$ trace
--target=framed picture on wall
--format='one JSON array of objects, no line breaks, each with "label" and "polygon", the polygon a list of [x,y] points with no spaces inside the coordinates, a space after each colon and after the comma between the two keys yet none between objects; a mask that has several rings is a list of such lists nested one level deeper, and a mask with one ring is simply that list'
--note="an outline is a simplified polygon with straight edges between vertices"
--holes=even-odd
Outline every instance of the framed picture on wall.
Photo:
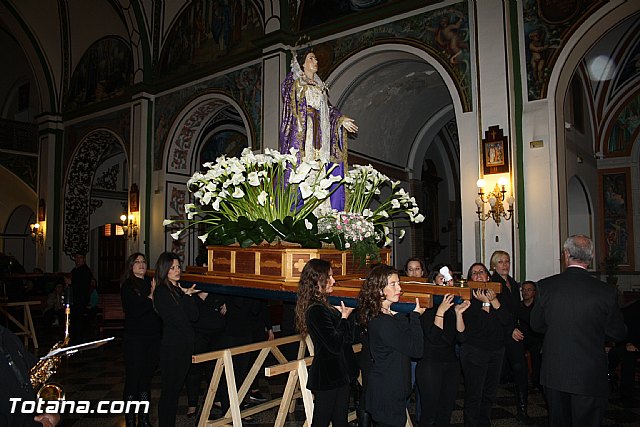
[{"label": "framed picture on wall", "polygon": [[503,135],[503,131],[498,125],[489,127],[485,133],[485,137],[482,141],[482,162],[484,174],[509,173],[509,154],[508,137]]},{"label": "framed picture on wall", "polygon": [[599,170],[599,192],[601,215],[600,229],[602,238],[601,243],[600,257],[599,261],[604,262],[606,258],[616,258],[620,268],[626,270],[634,270],[634,245],[633,222],[631,199],[630,168],[616,168],[616,169]]}]

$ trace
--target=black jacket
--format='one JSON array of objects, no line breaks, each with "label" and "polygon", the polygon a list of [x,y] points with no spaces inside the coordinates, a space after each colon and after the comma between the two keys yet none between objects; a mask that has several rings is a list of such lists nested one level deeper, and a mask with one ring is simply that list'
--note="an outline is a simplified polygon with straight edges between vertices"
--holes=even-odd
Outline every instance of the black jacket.
[{"label": "black jacket", "polygon": [[482,309],[482,302],[472,297],[470,307],[464,312],[463,316],[465,324],[465,339],[462,345],[471,345],[477,348],[490,351],[497,350],[505,346],[505,328],[509,327],[512,323],[511,313],[501,304],[497,310],[490,306],[489,313]]},{"label": "black jacket", "polygon": [[622,341],[626,335],[626,328],[617,301],[617,292],[615,288],[594,278],[584,269],[577,267],[570,267],[564,272],[539,281],[536,302],[531,314],[531,328],[545,334],[540,382],[545,386],[564,392],[589,396],[606,396],[608,392],[607,373],[607,357],[605,351],[605,340]]},{"label": "black jacket", "polygon": [[161,345],[166,346],[183,345],[192,349],[195,341],[195,333],[191,323],[198,319],[198,310],[194,300],[195,296],[187,296],[182,291],[171,289],[167,286],[157,285],[154,292],[154,306],[163,323],[163,327]]},{"label": "black jacket", "polygon": [[511,290],[507,285],[507,281],[497,273],[494,273],[490,279],[493,282],[497,282],[501,283],[501,291],[497,296],[503,309],[509,312],[509,323],[505,325],[504,331],[506,339],[512,339],[512,334],[515,328],[520,328],[518,321],[518,315],[519,307],[521,302],[520,285],[517,281],[510,276],[508,276],[508,280]]},{"label": "black jacket", "polygon": [[380,314],[368,322],[368,348],[371,358],[371,367],[365,394],[365,408],[372,416],[375,422],[387,424],[404,424],[406,420],[406,398],[411,394],[411,373],[410,364],[411,358],[417,359],[423,356],[423,335],[418,312],[412,312],[409,315],[400,312],[394,316]]},{"label": "black jacket", "polygon": [[425,311],[421,318],[421,322],[424,339],[424,346],[423,357],[418,363],[419,366],[422,361],[439,362],[456,362],[458,359],[456,355],[455,348],[456,342],[464,340],[465,332],[459,333],[456,328],[457,321],[453,306],[445,312],[443,320],[443,328],[436,326],[434,322],[437,311],[437,306]]},{"label": "black jacket", "polygon": [[348,384],[357,377],[358,370],[352,347],[354,336],[354,324],[348,319],[343,319],[339,311],[331,306],[321,303],[313,303],[306,312],[306,322],[309,334],[314,346],[314,358],[309,373],[307,388],[311,390],[330,390]]},{"label": "black jacket", "polygon": [[151,291],[151,285],[148,280],[141,279],[134,276],[124,281],[121,288],[121,297],[123,310],[125,314],[124,329],[125,334],[133,335],[154,336],[160,336],[162,329],[162,323],[160,318],[154,309],[152,300],[148,297]]},{"label": "black jacket", "polygon": [[[33,421],[35,413],[25,414],[18,413],[24,400],[34,401],[36,396],[29,382],[29,370],[36,364],[36,358],[30,353],[26,351],[20,339],[7,329],[0,325],[0,347],[2,348],[0,356],[0,426],[17,427],[29,427],[42,426],[41,423]],[[23,400],[15,405],[17,413],[10,414],[12,403],[9,401],[10,398],[20,398]],[[8,363],[8,358],[5,353],[9,355],[19,373],[15,373]]]}]

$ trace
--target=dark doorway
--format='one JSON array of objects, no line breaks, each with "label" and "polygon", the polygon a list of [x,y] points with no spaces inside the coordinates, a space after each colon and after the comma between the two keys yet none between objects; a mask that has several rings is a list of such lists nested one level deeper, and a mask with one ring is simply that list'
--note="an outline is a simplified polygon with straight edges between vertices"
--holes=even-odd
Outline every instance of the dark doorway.
[{"label": "dark doorway", "polygon": [[98,281],[99,293],[119,293],[120,281],[124,264],[126,260],[126,240],[121,226],[117,224],[106,224],[99,227],[98,248]]}]

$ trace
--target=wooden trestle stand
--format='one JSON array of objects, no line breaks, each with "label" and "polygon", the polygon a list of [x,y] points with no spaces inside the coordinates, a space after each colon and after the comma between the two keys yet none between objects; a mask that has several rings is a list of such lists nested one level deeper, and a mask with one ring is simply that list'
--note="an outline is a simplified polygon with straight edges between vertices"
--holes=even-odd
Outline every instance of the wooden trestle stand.
[{"label": "wooden trestle stand", "polygon": [[[242,418],[278,407],[278,411],[274,425],[278,427],[284,426],[288,414],[294,411],[296,399],[302,397],[304,405],[306,418],[305,426],[310,426],[313,412],[313,395],[306,387],[308,375],[307,368],[311,363],[313,354],[311,341],[296,335],[262,342],[192,356],[192,363],[215,361],[215,367],[204,402],[198,423],[199,427],[210,427],[230,425],[237,427],[242,426]],[[280,299],[286,294],[291,301],[296,287],[283,282],[275,285],[272,281],[248,280],[244,277],[241,282],[190,268],[180,279],[185,282],[194,282],[197,286],[207,290],[207,284],[217,287],[210,292],[224,290],[227,295],[237,293],[250,297],[254,291],[256,297]],[[403,292],[399,305],[403,311],[410,311],[417,297],[423,307],[433,307],[434,295],[437,303],[443,294],[451,293],[464,299],[470,299],[472,289],[492,289],[499,293],[502,285],[494,282],[467,282],[465,287],[436,286],[423,279],[401,277]],[[288,375],[283,395],[243,410],[239,407],[269,353],[273,355],[280,364],[265,368],[265,377],[271,377],[283,374]],[[363,279],[351,278],[335,282],[332,298],[344,299],[346,305],[354,307]],[[259,354],[240,388],[236,385],[232,356],[259,350]],[[230,408],[220,419],[208,420],[223,372],[226,379]],[[291,343],[298,343],[297,360],[287,360],[279,347]],[[356,412],[350,412],[349,421],[356,420]],[[356,344],[353,351],[360,351],[360,345]],[[411,421],[407,417],[407,426],[412,427]],[[305,357],[308,352],[311,356]]]}]

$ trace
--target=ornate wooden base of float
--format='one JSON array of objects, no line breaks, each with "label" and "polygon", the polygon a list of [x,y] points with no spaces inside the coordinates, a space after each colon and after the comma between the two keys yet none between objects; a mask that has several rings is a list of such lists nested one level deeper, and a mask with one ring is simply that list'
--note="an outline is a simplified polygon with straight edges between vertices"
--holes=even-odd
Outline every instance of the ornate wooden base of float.
[{"label": "ornate wooden base of float", "polygon": [[[208,268],[207,275],[221,278],[231,284],[267,288],[273,286],[273,289],[284,290],[296,290],[303,266],[311,259],[324,259],[331,263],[335,280],[341,280],[353,279],[366,276],[369,266],[360,266],[353,259],[352,252],[333,249],[309,249],[296,247],[262,246],[243,248],[231,246],[208,246]],[[382,263],[391,264],[391,249],[381,249],[380,255]]]}]

